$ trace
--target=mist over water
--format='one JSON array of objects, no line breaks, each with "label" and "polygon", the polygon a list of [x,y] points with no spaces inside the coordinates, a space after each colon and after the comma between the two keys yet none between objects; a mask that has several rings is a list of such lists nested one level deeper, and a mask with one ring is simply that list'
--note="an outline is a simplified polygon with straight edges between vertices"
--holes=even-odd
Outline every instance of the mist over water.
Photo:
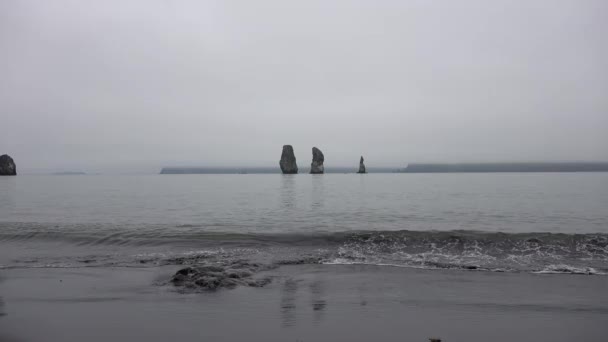
[{"label": "mist over water", "polygon": [[43,1],[22,0],[0,2],[0,75],[0,111],[5,129],[0,137],[0,152],[14,157],[21,171],[155,172],[164,166],[276,166],[283,144],[293,144],[297,160],[309,164],[313,145],[325,152],[327,167],[355,165],[362,154],[370,167],[402,167],[408,162],[608,161],[607,115],[608,61],[606,1],[537,0],[533,2],[467,0],[456,3],[420,1],[310,1],[289,4],[281,0],[173,2],[151,0],[82,2],[69,0]]}]

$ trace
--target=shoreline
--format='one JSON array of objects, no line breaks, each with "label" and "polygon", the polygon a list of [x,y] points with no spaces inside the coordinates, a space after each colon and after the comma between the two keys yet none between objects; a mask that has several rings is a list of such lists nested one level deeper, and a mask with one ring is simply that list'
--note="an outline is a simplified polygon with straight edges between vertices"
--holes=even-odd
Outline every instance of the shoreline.
[{"label": "shoreline", "polygon": [[518,273],[469,272],[386,267],[365,265],[290,265],[263,272],[273,280],[269,285],[259,288],[240,287],[213,291],[181,291],[165,283],[180,266],[113,268],[98,267],[71,269],[22,269],[0,270],[0,294],[2,301],[0,321],[0,341],[124,341],[138,339],[149,341],[183,340],[246,341],[387,341],[399,340],[428,341],[428,337],[438,337],[445,341],[570,341],[574,340],[603,341],[608,313],[608,299],[604,296],[608,278]]}]

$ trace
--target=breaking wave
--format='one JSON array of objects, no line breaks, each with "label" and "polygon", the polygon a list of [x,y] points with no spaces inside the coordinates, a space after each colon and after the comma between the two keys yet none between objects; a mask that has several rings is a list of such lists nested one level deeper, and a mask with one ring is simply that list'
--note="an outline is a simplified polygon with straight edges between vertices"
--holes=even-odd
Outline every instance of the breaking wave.
[{"label": "breaking wave", "polygon": [[71,257],[63,255],[46,256],[38,260],[19,260],[0,267],[68,267],[194,265],[203,262],[207,264],[224,260],[253,260],[270,264],[295,264],[308,263],[331,264],[370,264],[374,265],[476,271],[515,272],[604,275],[608,273],[608,234],[501,233],[460,230],[448,231],[363,231],[300,233],[239,233],[211,231],[206,227],[193,225],[172,227],[160,226],[123,227],[107,226],[70,226],[0,223],[0,242],[34,243],[38,241],[60,241],[85,248],[92,247],[102,251],[110,246],[119,247],[119,252]]}]

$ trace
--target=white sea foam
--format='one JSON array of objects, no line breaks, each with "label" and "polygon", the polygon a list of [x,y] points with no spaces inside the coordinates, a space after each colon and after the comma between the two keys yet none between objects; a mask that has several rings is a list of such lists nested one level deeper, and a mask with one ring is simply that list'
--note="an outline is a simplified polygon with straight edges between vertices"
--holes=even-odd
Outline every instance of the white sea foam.
[{"label": "white sea foam", "polygon": [[571,274],[592,275],[607,275],[607,273],[598,271],[597,269],[590,267],[576,267],[568,265],[562,264],[556,265],[549,265],[540,271],[533,272],[533,273],[544,274]]}]

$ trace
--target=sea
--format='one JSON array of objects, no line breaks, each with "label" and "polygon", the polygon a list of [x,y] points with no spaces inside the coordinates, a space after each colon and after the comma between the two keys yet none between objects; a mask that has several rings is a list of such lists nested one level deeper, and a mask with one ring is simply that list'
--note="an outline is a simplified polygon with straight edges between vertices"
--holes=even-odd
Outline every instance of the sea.
[{"label": "sea", "polygon": [[0,269],[80,268],[109,267],[151,267],[194,264],[202,262],[229,263],[239,259],[271,265],[296,264],[324,264],[371,265],[435,270],[448,269],[465,272],[550,273],[568,276],[584,274],[603,277],[608,273],[608,173],[476,173],[408,174],[396,173],[299,175],[259,174],[136,175],[24,175],[0,178]]}]

